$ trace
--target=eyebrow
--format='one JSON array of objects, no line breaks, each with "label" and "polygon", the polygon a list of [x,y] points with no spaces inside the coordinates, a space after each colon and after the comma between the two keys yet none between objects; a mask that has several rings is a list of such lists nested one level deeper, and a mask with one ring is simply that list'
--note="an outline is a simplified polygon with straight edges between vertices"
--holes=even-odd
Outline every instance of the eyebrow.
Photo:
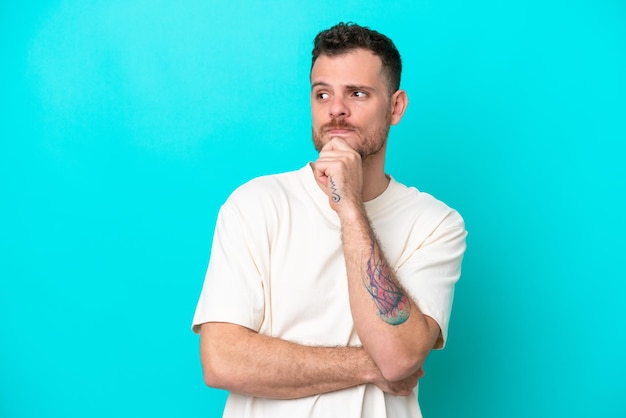
[{"label": "eyebrow", "polygon": [[[358,90],[375,91],[376,89],[372,87],[364,85],[355,85],[349,84],[351,85],[346,85],[345,88],[349,90]],[[322,81],[316,81],[318,82],[314,82],[311,86],[311,90],[313,90],[318,87],[330,87],[330,84],[327,83]]]},{"label": "eyebrow", "polygon": [[313,90],[318,87],[329,87],[329,84],[326,83],[321,81],[316,81],[318,82],[314,82],[311,86],[311,90]]}]

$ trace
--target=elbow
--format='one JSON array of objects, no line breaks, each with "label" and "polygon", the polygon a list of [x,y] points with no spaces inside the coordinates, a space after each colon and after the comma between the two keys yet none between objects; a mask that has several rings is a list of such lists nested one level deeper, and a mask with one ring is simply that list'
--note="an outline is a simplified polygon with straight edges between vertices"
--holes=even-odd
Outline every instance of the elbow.
[{"label": "elbow", "polygon": [[213,373],[207,373],[205,370],[204,375],[204,382],[207,387],[218,389],[229,390],[230,384],[219,376]]},{"label": "elbow", "polygon": [[385,379],[390,382],[394,382],[402,380],[416,373],[421,372],[422,366],[421,364],[417,365],[411,366],[396,365],[389,367],[381,368],[381,373]]},{"label": "elbow", "polygon": [[214,388],[231,391],[242,391],[242,382],[240,374],[236,368],[232,367],[228,367],[224,364],[220,365],[216,365],[212,364],[208,365],[203,361],[203,377],[205,385],[211,388]]},{"label": "elbow", "polygon": [[384,361],[377,363],[380,371],[385,380],[393,382],[402,380],[417,373],[423,374],[422,367],[427,356],[416,354],[402,354],[400,355],[391,356]]},{"label": "elbow", "polygon": [[212,374],[208,373],[205,371],[203,375],[205,385],[211,388],[217,388],[218,386],[214,377]]},{"label": "elbow", "polygon": [[426,328],[424,332],[416,333],[416,337],[407,341],[395,345],[391,344],[387,344],[385,353],[377,359],[381,361],[375,361],[384,378],[388,381],[398,381],[417,374],[419,379],[423,374],[423,366],[428,355],[435,345],[437,340],[441,334],[440,328],[436,321],[428,316],[424,316]]},{"label": "elbow", "polygon": [[227,346],[230,340],[226,338],[221,334],[215,334],[216,328],[207,326],[202,328],[200,346],[200,356],[204,382],[208,387],[229,390],[236,384],[232,381],[238,376],[236,365],[228,354]]},{"label": "elbow", "polygon": [[205,385],[212,388],[222,388],[223,384],[224,384],[223,380],[218,372],[213,368],[203,364],[203,376]]},{"label": "elbow", "polygon": [[215,353],[211,353],[205,352],[202,359],[202,365],[204,382],[208,387],[229,390],[233,389],[235,384],[234,379],[237,375],[237,372],[233,368],[228,366],[228,363],[220,360],[220,356]]}]

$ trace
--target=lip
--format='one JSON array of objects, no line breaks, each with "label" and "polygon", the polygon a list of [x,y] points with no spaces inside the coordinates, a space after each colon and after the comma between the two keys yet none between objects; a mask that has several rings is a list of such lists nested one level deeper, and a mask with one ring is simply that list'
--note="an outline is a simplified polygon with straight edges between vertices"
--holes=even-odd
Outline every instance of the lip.
[{"label": "lip", "polygon": [[352,129],[342,128],[338,128],[336,129],[331,129],[327,130],[327,134],[332,135],[346,135],[354,131]]}]

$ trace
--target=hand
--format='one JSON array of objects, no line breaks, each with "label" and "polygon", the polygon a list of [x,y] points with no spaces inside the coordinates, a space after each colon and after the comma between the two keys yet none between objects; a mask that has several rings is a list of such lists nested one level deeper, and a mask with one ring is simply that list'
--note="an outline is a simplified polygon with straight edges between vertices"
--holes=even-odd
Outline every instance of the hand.
[{"label": "hand", "polygon": [[408,396],[413,394],[413,390],[417,385],[419,379],[425,375],[423,368],[419,368],[414,374],[403,379],[399,381],[390,382],[383,379],[378,380],[373,382],[376,386],[385,392],[392,395],[399,396]]},{"label": "hand", "polygon": [[320,188],[329,198],[330,207],[337,212],[345,208],[362,205],[362,196],[363,178],[361,159],[360,155],[353,149],[340,137],[334,137],[321,149],[318,159],[313,165],[313,170],[315,178]]}]

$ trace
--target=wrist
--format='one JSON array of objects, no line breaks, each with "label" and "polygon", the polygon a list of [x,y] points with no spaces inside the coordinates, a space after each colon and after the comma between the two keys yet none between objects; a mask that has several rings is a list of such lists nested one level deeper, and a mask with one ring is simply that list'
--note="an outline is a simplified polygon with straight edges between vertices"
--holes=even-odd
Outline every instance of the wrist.
[{"label": "wrist", "polygon": [[368,219],[367,217],[363,203],[350,203],[344,202],[344,205],[338,208],[337,212],[339,219],[342,224],[352,224],[356,222],[361,222]]}]

